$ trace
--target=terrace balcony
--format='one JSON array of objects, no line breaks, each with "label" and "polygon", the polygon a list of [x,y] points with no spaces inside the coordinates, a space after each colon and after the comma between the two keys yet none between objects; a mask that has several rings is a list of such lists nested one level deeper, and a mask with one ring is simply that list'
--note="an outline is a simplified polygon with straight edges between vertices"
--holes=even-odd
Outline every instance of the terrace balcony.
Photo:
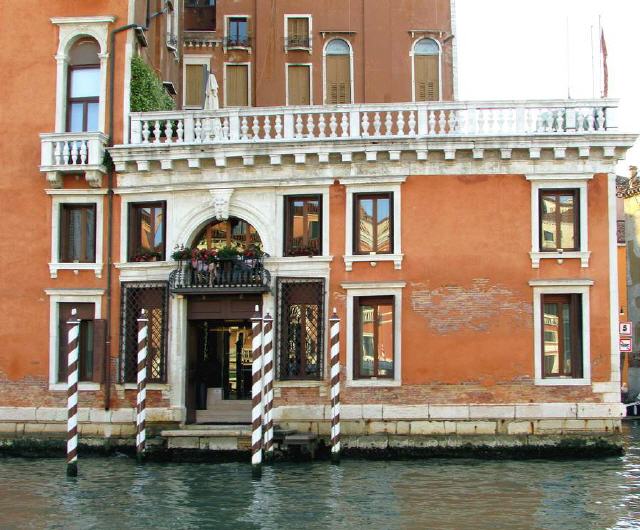
[{"label": "terrace balcony", "polygon": [[541,159],[543,149],[553,159],[563,159],[570,148],[582,159],[589,158],[590,148],[599,148],[598,154],[613,160],[617,148],[628,147],[635,137],[618,132],[615,115],[619,102],[609,99],[583,100],[400,103],[386,104],[361,104],[330,106],[302,106],[174,111],[130,114],[130,143],[110,149],[117,171],[126,173],[128,163],[137,163],[137,171],[147,171],[158,165],[163,170],[171,170],[178,160],[187,161],[189,168],[199,168],[209,159],[217,167],[224,167],[233,159],[240,159],[243,166],[253,166],[258,158],[270,165],[361,161],[436,160],[455,161],[457,152],[467,151],[472,159],[481,159],[492,150],[497,159],[509,160],[514,150],[524,150],[523,156],[532,160]]},{"label": "terrace balcony", "polygon": [[46,174],[47,181],[52,188],[62,188],[62,175],[67,174],[83,174],[91,187],[101,187],[102,175],[108,172],[104,163],[104,158],[108,137],[101,132],[82,132],[78,133],[40,133],[41,145],[41,161],[40,170]]}]

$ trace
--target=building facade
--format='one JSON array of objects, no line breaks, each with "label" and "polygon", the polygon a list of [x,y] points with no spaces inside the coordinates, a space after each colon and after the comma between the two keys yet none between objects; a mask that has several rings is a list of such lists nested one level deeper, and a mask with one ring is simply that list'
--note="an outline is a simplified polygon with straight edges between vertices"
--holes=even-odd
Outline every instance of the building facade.
[{"label": "building facade", "polygon": [[[103,0],[80,8],[59,0],[38,11],[35,19],[0,33],[7,68],[19,70],[18,42],[40,38],[29,76],[12,76],[3,124],[6,131],[20,122],[20,137],[2,148],[2,259],[5,271],[16,271],[14,248],[25,248],[20,274],[0,277],[4,347],[0,353],[0,426],[11,433],[66,430],[64,333],[73,307],[80,315],[80,434],[102,437],[128,436],[134,428],[137,317],[143,308],[150,318],[148,420],[151,430],[194,423],[246,423],[250,422],[251,322],[255,309],[274,318],[275,385],[274,418],[280,426],[326,438],[329,430],[328,321],[334,309],[341,321],[340,356],[343,430],[347,447],[386,447],[427,435],[486,435],[503,436],[616,432],[620,426],[619,314],[614,166],[636,138],[616,129],[614,100],[491,102],[456,102],[455,6],[449,0],[357,1],[150,1]],[[152,67],[175,103],[175,109],[132,112],[132,61],[136,56]],[[19,18],[14,5],[4,1],[5,19]],[[168,445],[194,447],[177,436]]]}]

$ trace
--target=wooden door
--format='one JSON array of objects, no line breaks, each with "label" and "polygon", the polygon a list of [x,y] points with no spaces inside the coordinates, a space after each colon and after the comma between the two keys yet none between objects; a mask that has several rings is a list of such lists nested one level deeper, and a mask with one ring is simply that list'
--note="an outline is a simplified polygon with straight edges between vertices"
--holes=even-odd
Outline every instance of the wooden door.
[{"label": "wooden door", "polygon": [[438,101],[440,92],[439,75],[439,56],[435,55],[415,55],[415,101]]},{"label": "wooden door", "polygon": [[326,104],[348,104],[352,103],[351,96],[351,86],[350,55],[328,55],[326,58]]}]

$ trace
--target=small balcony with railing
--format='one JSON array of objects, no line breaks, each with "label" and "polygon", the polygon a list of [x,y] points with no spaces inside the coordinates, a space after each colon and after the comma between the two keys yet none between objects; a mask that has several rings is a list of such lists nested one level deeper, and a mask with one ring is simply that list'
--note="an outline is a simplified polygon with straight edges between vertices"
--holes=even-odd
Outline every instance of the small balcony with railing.
[{"label": "small balcony with railing", "polygon": [[577,150],[579,158],[588,158],[590,149],[596,146],[606,159],[616,157],[616,147],[627,147],[632,138],[618,131],[616,119],[617,101],[609,99],[571,100],[483,102],[443,102],[270,107],[135,113],[130,114],[130,142],[110,150],[118,171],[125,171],[127,162],[138,162],[138,170],[148,171],[152,162],[161,164],[162,169],[172,169],[175,160],[189,160],[189,167],[198,167],[202,158],[214,159],[216,167],[224,167],[228,158],[242,158],[244,165],[253,165],[256,157],[266,157],[270,164],[280,165],[291,158],[297,164],[307,163],[311,158],[323,164],[336,160],[347,162],[363,159],[368,162],[389,160],[400,161],[403,152],[413,152],[418,160],[425,160],[439,150],[444,160],[456,160],[456,152],[472,152],[472,159],[482,159],[486,151],[494,150],[501,159],[510,159],[513,149],[525,150],[531,159],[540,159],[542,150],[550,151],[552,158],[564,158],[568,149]]},{"label": "small balcony with railing", "polygon": [[311,49],[312,43],[312,38],[308,35],[291,35],[284,38],[284,43],[285,51],[289,51],[302,50],[307,51]]},{"label": "small balcony with railing", "polygon": [[83,174],[91,187],[101,187],[102,176],[107,172],[104,160],[108,137],[100,132],[73,132],[71,133],[40,133],[41,145],[41,161],[40,170],[46,175],[49,185],[55,188],[62,186],[62,177],[66,174]]}]

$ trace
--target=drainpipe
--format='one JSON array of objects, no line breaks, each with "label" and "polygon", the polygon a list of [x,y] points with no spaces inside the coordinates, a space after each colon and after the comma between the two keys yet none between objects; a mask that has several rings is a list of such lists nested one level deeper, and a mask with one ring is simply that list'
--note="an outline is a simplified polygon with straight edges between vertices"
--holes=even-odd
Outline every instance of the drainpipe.
[{"label": "drainpipe", "polygon": [[[107,240],[106,311],[107,329],[104,377],[104,409],[109,411],[111,392],[111,372],[110,368],[112,335],[111,329],[112,299],[112,269],[113,255],[112,251],[113,235],[113,191],[114,169],[111,163],[108,173],[108,182],[107,197],[108,201],[107,224]],[[109,87],[107,104],[109,109],[108,130],[108,146],[112,147],[114,143],[114,105],[115,63],[116,52],[115,39],[116,34],[131,29],[142,27],[137,24],[128,24],[111,30],[109,48]]]}]

